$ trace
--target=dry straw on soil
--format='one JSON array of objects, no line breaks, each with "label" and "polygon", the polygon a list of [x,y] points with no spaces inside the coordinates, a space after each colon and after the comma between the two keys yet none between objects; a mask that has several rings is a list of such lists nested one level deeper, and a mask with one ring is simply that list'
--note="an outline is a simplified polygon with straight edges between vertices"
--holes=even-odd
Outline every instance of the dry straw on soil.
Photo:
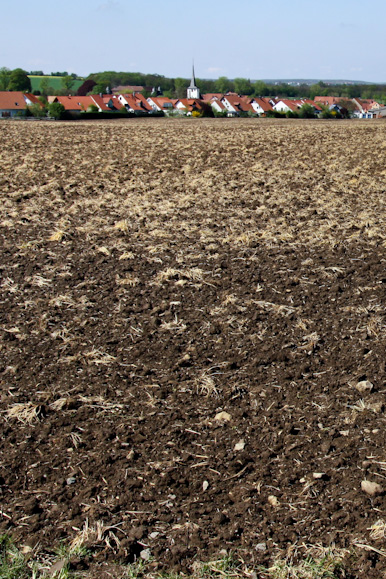
[{"label": "dry straw on soil", "polygon": [[[64,539],[72,548],[78,542],[95,549],[93,562],[134,560],[143,551],[151,556],[152,571],[175,568],[190,574],[195,560],[215,562],[222,549],[237,553],[245,577],[262,567],[269,578],[321,572],[337,573],[341,563],[354,574],[379,579],[384,570],[386,501],[385,466],[386,232],[385,172],[386,142],[383,123],[248,120],[242,121],[134,120],[111,123],[1,123],[0,189],[1,265],[0,375],[2,424],[0,476],[2,506],[0,532],[12,533],[19,545],[47,550]],[[378,484],[374,497],[363,491],[362,481]],[[304,544],[322,545],[315,552],[301,549]]]}]

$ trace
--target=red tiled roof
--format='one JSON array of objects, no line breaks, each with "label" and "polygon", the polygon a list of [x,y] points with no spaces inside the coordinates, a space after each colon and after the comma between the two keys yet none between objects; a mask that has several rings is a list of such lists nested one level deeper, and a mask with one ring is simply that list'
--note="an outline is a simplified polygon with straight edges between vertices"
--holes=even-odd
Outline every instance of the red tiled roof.
[{"label": "red tiled roof", "polygon": [[221,100],[221,99],[224,95],[221,93],[207,93],[202,96],[202,100],[206,102],[210,101],[211,100]]},{"label": "red tiled roof", "polygon": [[91,96],[57,96],[54,101],[58,102],[64,106],[65,110],[70,111],[86,111],[91,105],[96,106]]},{"label": "red tiled roof", "polygon": [[279,103],[281,102],[290,109],[290,110],[295,111],[301,106],[301,102],[287,99],[281,99],[277,102]]},{"label": "red tiled roof", "polygon": [[98,95],[90,95],[90,98],[94,101],[95,105],[99,107],[102,111],[109,111],[111,110],[105,102],[103,96],[101,97]]},{"label": "red tiled roof", "polygon": [[191,112],[194,110],[198,110],[201,111],[206,107],[207,103],[206,103],[201,99],[190,99],[184,98],[186,99],[178,99],[177,103],[178,102],[179,102],[183,104],[184,108]]},{"label": "red tiled roof", "polygon": [[302,99],[302,104],[308,104],[312,106],[317,110],[320,111],[322,110],[320,106],[315,102],[310,99]]},{"label": "red tiled roof", "polygon": [[135,92],[141,92],[145,87],[143,86],[125,85],[121,85],[113,88],[113,93],[115,94],[119,94],[126,93],[124,94]]},{"label": "red tiled roof", "polygon": [[319,103],[330,106],[335,104],[339,104],[342,100],[348,100],[347,98],[331,96],[315,96],[314,99],[314,103]]},{"label": "red tiled roof", "polygon": [[227,100],[230,105],[237,111],[243,112],[247,112],[250,111],[255,112],[252,106],[248,101],[248,97],[241,97],[237,95],[233,94],[231,95],[227,95],[223,97],[223,100]]},{"label": "red tiled roof", "polygon": [[119,111],[124,105],[120,102],[117,95],[103,95],[103,101],[108,108],[108,110],[112,110],[109,105],[109,103],[113,105],[114,109]]},{"label": "red tiled roof", "polygon": [[131,94],[124,94],[119,96],[126,102],[128,107],[134,111],[138,112],[143,110],[140,104],[140,101],[137,101],[135,97]]},{"label": "red tiled roof", "polygon": [[227,110],[227,109],[221,100],[214,99],[210,104],[213,106],[214,105],[222,110]]},{"label": "red tiled roof", "polygon": [[[26,109],[27,105],[26,101],[24,97],[24,93],[20,91],[0,91],[0,110],[12,110],[21,111]],[[27,97],[34,96],[28,94]],[[30,101],[34,102],[31,98]]]},{"label": "red tiled roof", "polygon": [[373,107],[378,107],[380,106],[377,102],[372,99],[364,99],[356,98],[352,100],[359,105],[365,113]]},{"label": "red tiled roof", "polygon": [[142,94],[141,93],[137,93],[134,95],[136,100],[140,102],[141,107],[146,111],[148,111],[148,112],[152,110],[152,108],[147,101],[146,97]]},{"label": "red tiled roof", "polygon": [[263,110],[265,112],[266,112],[273,109],[271,108],[273,108],[268,99],[266,99],[263,97],[254,97],[252,100],[258,104]]},{"label": "red tiled roof", "polygon": [[37,96],[30,93],[25,93],[25,97],[34,104],[38,104],[41,106],[43,106],[41,102]]},{"label": "red tiled roof", "polygon": [[[150,97],[153,102],[162,110],[165,108],[174,108],[174,106],[172,100],[167,97]],[[165,104],[168,104],[172,106],[166,107],[165,107]]]}]

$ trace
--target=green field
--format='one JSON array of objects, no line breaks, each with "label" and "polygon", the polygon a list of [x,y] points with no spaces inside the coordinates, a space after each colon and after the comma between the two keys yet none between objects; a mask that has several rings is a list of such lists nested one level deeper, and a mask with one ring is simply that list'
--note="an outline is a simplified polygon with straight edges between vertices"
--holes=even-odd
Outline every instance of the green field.
[{"label": "green field", "polygon": [[[32,92],[40,90],[40,84],[43,79],[47,79],[49,86],[53,88],[53,93],[63,90],[62,81],[63,77],[55,76],[42,76],[28,75],[31,81],[32,88]],[[75,79],[72,89],[75,93],[83,83],[84,79]]]}]

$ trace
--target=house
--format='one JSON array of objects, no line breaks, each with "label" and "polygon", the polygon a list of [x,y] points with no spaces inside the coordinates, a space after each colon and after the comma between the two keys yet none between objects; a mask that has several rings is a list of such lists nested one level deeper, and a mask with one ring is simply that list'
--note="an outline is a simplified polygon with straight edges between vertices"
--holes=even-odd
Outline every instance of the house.
[{"label": "house", "polygon": [[144,112],[148,113],[151,109],[150,105],[146,102],[146,109],[145,109],[141,100],[136,98],[133,94],[123,94],[118,96],[118,100],[121,102],[121,107],[125,107],[128,111],[134,113],[139,114]]},{"label": "house", "polygon": [[273,110],[280,112],[286,113],[290,111],[295,112],[299,109],[301,105],[301,101],[296,100],[282,99],[277,101],[275,105],[273,106]]},{"label": "house", "polygon": [[314,110],[315,114],[318,114],[322,112],[322,108],[318,104],[313,101],[309,99],[302,99],[294,100],[286,99],[282,99],[277,101],[275,105],[273,106],[273,110],[286,113],[290,111],[297,112],[303,105],[307,105],[311,106]]},{"label": "house", "polygon": [[112,95],[106,94],[102,96],[103,101],[110,111],[120,111],[123,105],[122,104],[119,100],[118,96],[116,95]]},{"label": "house", "polygon": [[226,106],[222,102],[221,100],[215,99],[209,103],[211,106],[213,111],[219,113],[223,113],[227,111],[228,110]]},{"label": "house", "polygon": [[370,115],[371,113],[372,117],[370,118],[385,118],[386,116],[386,106],[379,106],[379,107],[372,109],[370,109],[366,112]]},{"label": "house", "polygon": [[122,86],[124,85],[120,85],[115,87],[112,89],[113,94],[118,95],[123,94],[123,93],[127,94],[135,92],[142,92],[143,90],[147,90],[151,91],[151,87],[128,85]]},{"label": "house", "polygon": [[377,102],[371,99],[367,99],[353,98],[352,101],[355,105],[356,109],[353,114],[354,117],[359,118],[373,118],[373,112],[369,112],[374,110],[381,109],[381,105]]},{"label": "house", "polygon": [[314,101],[314,103],[318,103],[320,105],[330,106],[333,105],[337,105],[339,106],[341,101],[347,101],[348,99],[342,97],[328,96],[315,96]]},{"label": "house", "polygon": [[153,109],[152,108],[147,101],[146,97],[143,94],[135,92],[133,95],[135,98],[140,104],[140,105],[144,111],[148,112],[152,112]]},{"label": "house", "polygon": [[193,99],[187,98],[185,99],[178,99],[174,101],[174,105],[175,109],[190,115],[195,111],[201,113],[201,114],[210,109],[209,103],[205,103],[202,99]]},{"label": "house", "polygon": [[322,112],[322,108],[319,104],[314,101],[310,99],[304,98],[306,99],[301,99],[302,105],[306,105],[305,104],[312,106],[310,107],[313,107],[315,113],[318,114]]},{"label": "house", "polygon": [[204,100],[206,102],[212,102],[215,100],[216,100],[220,101],[223,97],[224,96],[223,93],[207,93],[203,95],[202,96],[202,100]]},{"label": "house", "polygon": [[150,97],[146,100],[154,111],[161,111],[167,114],[174,110],[174,108],[172,100],[167,97]]},{"label": "house", "polygon": [[[94,105],[98,107],[98,112],[107,112],[111,111],[111,109],[108,104],[103,97],[103,95],[98,95],[94,94],[96,95],[89,95],[89,96],[93,102]],[[88,105],[92,107],[92,104]]]},{"label": "house", "polygon": [[67,96],[48,96],[48,103],[56,102],[60,103],[64,108],[67,112],[74,114],[79,114],[88,110],[92,107],[97,107],[99,112],[111,110],[108,105],[104,101],[104,97],[99,95],[79,96],[74,96],[71,95]]},{"label": "house", "polygon": [[253,108],[255,112],[261,116],[265,116],[267,112],[273,110],[273,107],[269,100],[269,99],[262,97],[254,97],[250,99],[250,103]]},{"label": "house", "polygon": [[36,104],[41,104],[37,97],[29,93],[24,93],[20,91],[0,91],[0,117],[5,118],[13,117],[17,116],[21,114],[25,111],[27,107]]},{"label": "house", "polygon": [[226,94],[221,100],[228,112],[228,116],[238,116],[242,113],[255,113],[255,111],[250,102],[249,103],[250,99],[248,97],[240,96],[233,94]]}]

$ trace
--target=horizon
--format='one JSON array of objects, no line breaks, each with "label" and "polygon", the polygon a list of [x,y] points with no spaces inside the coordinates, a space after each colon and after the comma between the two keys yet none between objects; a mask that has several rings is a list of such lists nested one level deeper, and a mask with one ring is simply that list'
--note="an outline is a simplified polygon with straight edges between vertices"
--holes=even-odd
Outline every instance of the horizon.
[{"label": "horizon", "polygon": [[[332,85],[351,84],[363,84],[386,85],[386,81],[384,82],[367,81],[355,79],[347,79],[305,78],[255,78],[251,79],[247,79],[252,83],[257,82],[263,82],[267,84],[283,83],[286,84],[296,83],[308,85],[320,83],[324,83]],[[68,73],[69,75],[74,74],[76,75],[78,79],[86,79],[91,75],[102,74],[105,72],[114,72],[128,74],[155,75],[166,78],[182,78],[188,81],[190,77],[168,77],[155,72],[151,73],[139,71],[102,71],[92,72],[86,75],[80,75],[75,71],[62,71]],[[43,74],[33,74],[29,71],[26,70],[28,77],[37,77],[62,78],[55,73],[46,73],[42,70]],[[196,80],[209,81],[213,81],[214,82],[221,77],[200,77],[196,75]],[[243,78],[236,76],[232,78],[226,77],[232,82],[237,78]],[[23,67],[14,67],[18,69]]]}]

